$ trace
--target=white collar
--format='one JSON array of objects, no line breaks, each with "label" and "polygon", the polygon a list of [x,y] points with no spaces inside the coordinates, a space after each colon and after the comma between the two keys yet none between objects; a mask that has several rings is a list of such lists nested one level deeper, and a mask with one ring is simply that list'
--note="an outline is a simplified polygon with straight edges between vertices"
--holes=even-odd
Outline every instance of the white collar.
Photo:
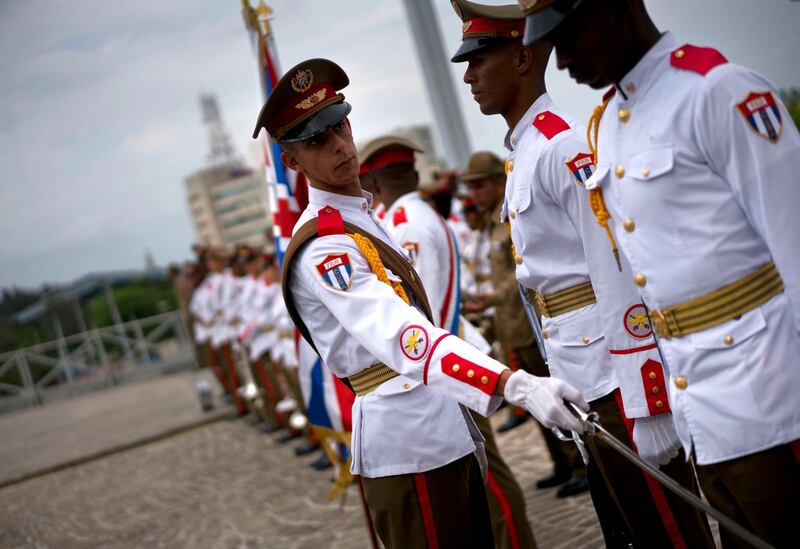
[{"label": "white collar", "polygon": [[372,206],[373,200],[371,193],[361,190],[362,196],[357,197],[324,191],[316,188],[309,185],[309,205],[315,212],[327,205],[341,211],[360,212],[364,213],[369,212]]},{"label": "white collar", "polygon": [[504,143],[507,149],[513,151],[516,145],[526,130],[531,127],[535,116],[542,111],[551,109],[554,105],[550,99],[547,93],[544,93],[536,99],[513,129],[507,132]]},{"label": "white collar", "polygon": [[657,68],[664,57],[669,55],[672,51],[678,47],[678,43],[670,32],[664,32],[661,37],[616,86],[623,100],[632,100],[643,93],[649,86],[657,72]]}]

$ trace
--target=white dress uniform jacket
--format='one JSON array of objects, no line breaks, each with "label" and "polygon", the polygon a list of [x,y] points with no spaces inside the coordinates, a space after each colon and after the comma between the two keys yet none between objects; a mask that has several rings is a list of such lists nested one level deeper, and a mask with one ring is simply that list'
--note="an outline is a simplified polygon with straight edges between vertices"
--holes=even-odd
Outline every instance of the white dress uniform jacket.
[{"label": "white dress uniform jacket", "polygon": [[[626,417],[631,419],[659,415],[669,411],[665,374],[644,306],[633,282],[629,263],[621,256],[619,265],[613,256],[607,234],[598,224],[590,206],[585,184],[595,168],[585,138],[585,129],[556,107],[546,94],[537,99],[507,140],[516,159],[507,184],[506,201],[515,247],[524,259],[517,272],[525,273],[524,284],[533,284],[546,294],[569,285],[567,281],[581,268],[586,269],[593,284],[597,304],[551,318],[543,318],[543,329],[548,331],[547,348],[551,369],[558,378],[563,367],[568,373],[568,382],[588,370],[597,390],[589,386],[585,395],[590,399],[601,396],[618,382]],[[562,357],[573,368],[563,366]]]},{"label": "white dress uniform jacket", "polygon": [[698,332],[659,341],[673,381],[681,378],[682,389],[670,383],[670,400],[678,432],[688,455],[693,446],[700,465],[728,460],[800,438],[800,376],[797,369],[800,344],[800,218],[797,213],[800,195],[796,172],[800,159],[800,137],[772,84],[756,73],[726,62],[717,51],[689,46],[680,47],[668,32],[621,81],[599,124],[598,166],[586,187],[600,186],[613,219],[617,241],[629,260],[646,305],[652,310],[664,309],[710,293],[745,276],[773,259],[787,290],[741,317]]},{"label": "white dress uniform jacket", "polygon": [[[505,367],[443,329],[435,327],[418,310],[402,301],[390,286],[378,280],[353,239],[345,234],[331,234],[313,239],[295,257],[289,285],[296,305],[326,366],[341,378],[356,374],[377,363],[384,363],[401,375],[384,383],[371,393],[356,398],[353,408],[352,453],[352,472],[371,478],[428,471],[450,463],[474,451],[475,445],[457,400],[486,416],[500,405],[501,397],[493,394],[500,374]],[[297,228],[323,210],[358,226],[400,250],[371,210],[371,195],[364,193],[362,198],[327,193],[311,187],[309,191],[309,205],[298,222]],[[386,274],[397,281],[396,276],[388,270]]]},{"label": "white dress uniform jacket", "polygon": [[400,197],[388,208],[384,221],[389,232],[407,253],[425,288],[436,325],[457,335],[458,331],[460,296],[460,269],[456,239],[446,222],[415,190]]},{"label": "white dress uniform jacket", "polygon": [[213,273],[211,273],[194,291],[190,300],[189,309],[195,320],[193,327],[195,341],[200,345],[208,341],[211,335],[210,330],[213,313],[211,306],[211,301],[214,285],[212,281]]}]

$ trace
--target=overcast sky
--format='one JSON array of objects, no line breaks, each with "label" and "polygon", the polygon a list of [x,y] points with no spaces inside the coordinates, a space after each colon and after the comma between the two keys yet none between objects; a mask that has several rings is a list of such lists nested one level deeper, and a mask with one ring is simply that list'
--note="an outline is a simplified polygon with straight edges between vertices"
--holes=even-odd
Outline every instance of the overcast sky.
[{"label": "overcast sky", "polygon": [[[3,0],[0,9],[0,286],[34,286],[44,281],[68,281],[90,271],[143,267],[145,250],[150,249],[159,265],[187,258],[193,235],[183,189],[183,176],[203,166],[208,149],[206,133],[200,121],[198,95],[205,91],[217,94],[226,124],[242,157],[253,158],[250,134],[261,103],[256,64],[240,13],[240,0],[139,0],[132,2],[73,0]],[[329,57],[348,71],[352,85],[343,91],[354,107],[351,118],[357,141],[373,137],[402,125],[432,122],[433,118],[401,0],[270,0],[281,65],[286,68],[309,57]],[[800,2],[785,0],[652,0],[647,3],[659,28],[672,30],[678,40],[719,48],[731,61],[757,69],[781,87],[800,86]],[[451,66],[473,147],[502,153],[503,119],[482,116],[460,79],[464,65]],[[579,119],[586,119],[597,98],[593,91],[578,87],[551,67],[547,83],[553,99]],[[433,0],[447,53],[456,50],[461,26],[447,0]]]}]

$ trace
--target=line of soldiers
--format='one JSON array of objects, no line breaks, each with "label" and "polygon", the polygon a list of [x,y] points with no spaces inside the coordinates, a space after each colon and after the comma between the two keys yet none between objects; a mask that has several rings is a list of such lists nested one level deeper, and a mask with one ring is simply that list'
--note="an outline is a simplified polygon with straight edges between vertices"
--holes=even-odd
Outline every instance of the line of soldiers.
[{"label": "line of soldiers", "polygon": [[[609,432],[692,493],[702,491],[711,504],[775,547],[796,546],[792,518],[798,515],[800,483],[800,379],[792,363],[800,350],[800,233],[793,210],[800,193],[791,175],[800,157],[800,137],[772,85],[760,75],[728,62],[719,51],[680,43],[656,28],[641,0],[519,0],[519,5],[493,6],[451,0],[462,25],[462,41],[452,61],[465,64],[464,80],[483,114],[502,116],[508,127],[505,163],[490,153],[473,154],[461,177],[471,193],[463,213],[488,239],[491,285],[478,290],[478,270],[472,272],[475,290],[462,301],[456,231],[447,223],[453,203],[439,191],[422,200],[414,167],[415,144],[389,135],[356,149],[343,90],[350,81],[339,65],[324,59],[309,59],[286,71],[259,114],[254,137],[264,128],[281,147],[283,164],[307,176],[309,203],[296,226],[281,268],[283,307],[309,347],[353,395],[349,470],[358,478],[371,525],[386,547],[535,547],[520,488],[498,451],[486,418],[504,402],[519,408],[510,424],[529,414],[539,421],[555,466],[550,485],[587,485],[608,547],[715,547],[707,518],[606,445],[586,436],[586,471],[548,431],[554,427],[581,435],[583,428],[565,404],[596,412]],[[586,128],[557,106],[547,93],[544,74],[554,48],[559,67],[595,89],[609,88]],[[499,351],[463,318],[492,310]],[[197,315],[219,325],[240,322],[235,313],[197,307]],[[745,545],[724,527],[719,534],[725,548]],[[210,338],[225,349],[226,328]],[[527,309],[535,325],[522,328]],[[541,335],[541,347],[534,344],[532,329]],[[231,295],[220,282],[218,295]]]},{"label": "line of soldiers", "polygon": [[[272,433],[280,431],[279,442],[286,442],[304,436],[304,440],[294,449],[297,456],[311,453],[319,447],[319,441],[306,427],[304,400],[298,372],[299,363],[294,328],[281,295],[278,268],[274,254],[244,244],[231,249],[198,245],[194,247],[197,259],[188,269],[179,290],[180,300],[186,304],[185,315],[191,326],[199,361],[213,370],[228,400],[234,401],[239,416],[250,414],[264,422],[266,431]],[[324,452],[311,467],[321,470],[333,465]]]}]

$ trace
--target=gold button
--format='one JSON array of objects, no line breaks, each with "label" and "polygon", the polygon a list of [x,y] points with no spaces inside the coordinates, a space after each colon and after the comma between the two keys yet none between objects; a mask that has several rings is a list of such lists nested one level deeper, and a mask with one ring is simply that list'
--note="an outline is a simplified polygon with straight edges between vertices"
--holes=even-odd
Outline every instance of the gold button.
[{"label": "gold button", "polygon": [[403,387],[404,390],[406,390],[410,389],[410,385],[408,384],[404,384]]},{"label": "gold button", "polygon": [[545,115],[544,114],[540,114],[538,117],[539,122],[540,121],[543,121],[545,119]]},{"label": "gold button", "polygon": [[519,31],[515,30],[512,30],[510,33],[512,38],[515,38],[519,36]]},{"label": "gold button", "polygon": [[510,213],[510,216],[513,220],[516,216],[516,215],[515,211],[512,210]]},{"label": "gold button", "polygon": [[661,400],[657,400],[655,404],[657,408],[662,408],[664,405],[662,401]]},{"label": "gold button", "polygon": [[632,219],[628,218],[624,220],[623,225],[624,229],[628,232],[633,232],[635,229],[635,223]]},{"label": "gold button", "polygon": [[488,384],[489,380],[488,376],[482,376],[481,379],[481,383],[485,385]]},{"label": "gold button", "polygon": [[655,372],[651,372],[649,373],[649,377],[651,380],[655,380],[657,376]]},{"label": "gold button", "polygon": [[660,391],[659,387],[655,386],[653,388],[652,386],[651,392],[654,394],[658,394]]},{"label": "gold button", "polygon": [[649,176],[650,172],[649,168],[645,167],[641,169],[641,172],[643,177],[645,177],[645,178]]},{"label": "gold button", "polygon": [[543,330],[541,334],[543,339],[545,339],[545,340],[549,338],[549,333],[547,330]]},{"label": "gold button", "polygon": [[641,273],[637,273],[634,277],[634,281],[636,285],[640,287],[644,287],[646,284],[647,280],[645,275]]},{"label": "gold button", "polygon": [[635,84],[631,82],[630,82],[625,85],[626,92],[627,90],[630,94],[631,93],[635,92],[636,88]]},{"label": "gold button", "polygon": [[515,145],[516,143],[516,139],[515,137],[511,137],[510,141],[512,145]]},{"label": "gold button", "polygon": [[512,172],[514,167],[514,161],[512,160],[508,160],[507,163],[507,170],[508,172]]},{"label": "gold button", "polygon": [[582,339],[582,341],[584,344],[588,344],[590,342],[590,338],[588,336],[584,336]]},{"label": "gold button", "polygon": [[454,364],[452,367],[452,371],[454,372],[458,372],[460,369],[460,365],[458,364]]},{"label": "gold button", "polygon": [[615,171],[615,175],[619,178],[623,178],[625,174],[625,170],[624,166],[620,164],[616,166]]},{"label": "gold button", "polygon": [[516,264],[522,264],[523,260],[522,256],[518,255],[516,255],[514,259]]},{"label": "gold button", "polygon": [[629,110],[625,108],[621,108],[618,112],[618,119],[622,122],[624,123],[628,121],[630,117],[630,112]]},{"label": "gold button", "polygon": [[683,58],[685,54],[684,50],[680,49],[674,53],[674,56],[678,59],[679,59]]},{"label": "gold button", "polygon": [[724,343],[729,346],[733,344],[734,342],[734,338],[730,335],[728,335],[724,337]]},{"label": "gold button", "polygon": [[475,376],[475,372],[471,369],[467,371],[467,377],[469,378],[473,378]]},{"label": "gold button", "polygon": [[677,388],[681,390],[685,390],[686,389],[688,385],[688,381],[685,377],[681,376],[677,376],[679,377],[676,377],[674,382]]}]

